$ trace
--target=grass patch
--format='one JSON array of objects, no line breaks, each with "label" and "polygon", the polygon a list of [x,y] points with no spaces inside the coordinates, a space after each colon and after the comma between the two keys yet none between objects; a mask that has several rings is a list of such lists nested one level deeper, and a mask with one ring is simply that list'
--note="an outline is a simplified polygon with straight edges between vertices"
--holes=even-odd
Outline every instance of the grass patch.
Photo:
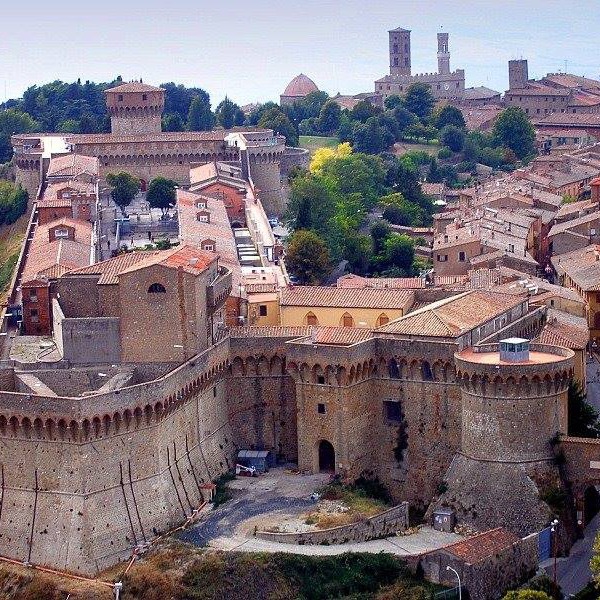
[{"label": "grass patch", "polygon": [[236,477],[235,473],[231,472],[226,472],[214,480],[213,482],[216,486],[215,493],[213,499],[213,507],[216,508],[231,499],[233,496],[231,491],[227,485],[228,482],[234,480]]},{"label": "grass patch", "polygon": [[323,147],[330,148],[335,148],[340,142],[337,137],[311,136],[299,136],[299,144],[301,148],[308,149],[312,154],[316,150]]},{"label": "grass patch", "polygon": [[4,296],[7,291],[12,278],[13,273],[18,260],[19,252],[15,252],[17,253],[13,254],[0,264],[0,296]]},{"label": "grass patch", "polygon": [[384,486],[379,481],[362,477],[351,485],[344,485],[338,482],[334,482],[324,487],[319,490],[322,499],[347,508],[347,510],[338,512],[328,512],[327,507],[332,505],[323,503],[319,510],[309,513],[306,518],[305,523],[309,525],[314,525],[319,529],[326,529],[357,522],[378,514],[389,508],[389,495]]}]

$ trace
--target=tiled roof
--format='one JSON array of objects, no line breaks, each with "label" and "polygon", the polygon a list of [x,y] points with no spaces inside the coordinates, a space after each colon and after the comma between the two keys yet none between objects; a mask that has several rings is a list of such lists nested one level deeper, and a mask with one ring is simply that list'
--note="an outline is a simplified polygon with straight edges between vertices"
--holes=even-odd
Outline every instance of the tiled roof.
[{"label": "tiled roof", "polygon": [[555,345],[577,350],[584,350],[589,342],[590,336],[587,320],[582,317],[578,317],[553,309],[548,309],[547,317],[547,321],[540,335],[534,341],[539,343]]},{"label": "tiled roof", "polygon": [[444,193],[445,187],[444,183],[425,183],[427,182],[421,184],[421,189],[424,194],[429,195],[440,195]]},{"label": "tiled roof", "polygon": [[566,73],[556,73],[554,74],[549,74],[544,77],[542,81],[558,85],[562,87],[574,89],[574,88],[591,89],[600,89],[600,81],[595,80],[581,76],[574,75]]},{"label": "tiled roof", "polygon": [[320,90],[311,78],[301,73],[290,81],[282,95],[282,96],[295,97],[304,97],[313,92],[317,92]]},{"label": "tiled roof", "polygon": [[460,108],[468,130],[477,130],[490,128],[498,115],[501,111],[502,107],[495,105],[474,108],[464,107]]},{"label": "tiled roof", "polygon": [[432,303],[408,315],[395,320],[377,329],[377,333],[384,333],[434,337],[456,337],[488,321],[522,303],[524,299],[504,294],[481,290],[474,290]]},{"label": "tiled roof", "polygon": [[339,288],[358,288],[362,289],[366,288],[389,289],[421,289],[425,287],[425,280],[419,277],[407,278],[367,278],[352,274],[342,275],[337,281],[335,285]]},{"label": "tiled roof", "polygon": [[303,337],[311,334],[313,328],[305,326],[247,326],[243,327],[234,327],[229,329],[230,337],[235,338],[273,337],[279,337],[294,338]]},{"label": "tiled roof", "polygon": [[591,245],[581,249],[553,257],[551,261],[558,274],[565,274],[578,286],[585,291],[596,291],[600,290],[600,246],[596,245]]},{"label": "tiled roof", "polygon": [[555,126],[557,125],[565,127],[600,126],[600,114],[596,113],[551,113],[536,123],[536,127],[544,127],[548,125]]},{"label": "tiled roof", "polygon": [[47,177],[64,177],[75,178],[83,173],[87,173],[91,175],[98,175],[99,171],[99,162],[97,158],[82,155],[74,153],[56,157],[50,159],[47,173]]},{"label": "tiled roof", "polygon": [[96,134],[71,134],[66,136],[67,142],[77,145],[98,144],[109,144],[130,143],[147,144],[153,142],[170,142],[205,141],[222,142],[228,133],[226,130],[216,130],[199,132],[195,131],[177,132],[159,132],[130,135],[118,135],[106,133]]},{"label": "tiled roof", "polygon": [[95,192],[95,185],[90,183],[73,180],[62,182],[56,182],[48,184],[45,189],[42,196],[37,203],[39,207],[47,207],[70,206],[71,202],[69,198],[58,198],[58,193],[62,190],[66,188],[74,190],[76,194],[93,196]]},{"label": "tiled roof", "polygon": [[399,309],[405,309],[412,304],[415,293],[409,290],[366,288],[341,288],[321,286],[291,286],[282,290],[281,301],[282,306],[326,307],[347,308]]},{"label": "tiled roof", "polygon": [[600,213],[594,212],[570,220],[555,224],[548,233],[548,237],[551,237],[567,231],[582,225],[594,223],[596,221],[600,221]]},{"label": "tiled roof", "polygon": [[372,330],[361,328],[339,327],[318,327],[313,330],[311,336],[298,341],[302,343],[347,346],[362,342],[373,337]]},{"label": "tiled roof", "polygon": [[466,563],[472,565],[494,556],[500,552],[509,548],[519,541],[519,537],[506,529],[502,528],[497,528],[476,535],[450,545],[443,548],[439,551],[451,554]]},{"label": "tiled roof", "polygon": [[[215,241],[216,245],[215,252],[220,258],[220,263],[231,270],[233,283],[232,294],[239,295],[239,285],[241,281],[241,271],[235,239],[229,220],[225,206],[222,200],[200,195],[196,193],[178,189],[177,198],[180,238],[183,243],[200,248],[203,240],[210,239]],[[199,221],[196,216],[199,210],[197,206],[198,202],[205,203],[206,209],[210,214],[208,223]]]},{"label": "tiled roof", "polygon": [[597,203],[590,200],[581,200],[583,201],[574,202],[562,205],[557,212],[555,216],[556,219],[561,219],[565,217],[572,218],[571,215],[578,215],[579,212],[588,212],[593,209],[597,208]]},{"label": "tiled roof", "polygon": [[560,89],[548,86],[537,84],[539,85],[531,85],[526,88],[517,88],[509,89],[505,94],[516,96],[561,96],[565,97],[569,96],[571,92],[568,90]]},{"label": "tiled roof", "polygon": [[125,83],[112,88],[106,89],[105,92],[121,93],[134,92],[154,92],[159,91],[164,92],[164,88],[156,87],[139,82],[134,81],[134,82]]},{"label": "tiled roof", "polygon": [[155,251],[142,251],[123,254],[87,267],[72,271],[69,275],[101,275],[98,284],[117,284],[119,275],[154,265],[161,265],[176,269],[181,268],[185,271],[194,275],[201,273],[218,257],[212,253],[206,252],[190,246],[180,246],[169,250]]},{"label": "tiled roof", "polygon": [[276,292],[278,289],[277,283],[248,283],[244,286],[247,294],[259,294]]},{"label": "tiled roof", "polygon": [[[52,278],[57,277],[70,270],[89,265],[92,259],[92,226],[89,222],[63,218],[38,226],[35,230],[25,261],[22,277],[23,282],[40,278]],[[75,239],[60,238],[50,241],[49,236],[49,229],[60,225],[64,225],[75,228]]]},{"label": "tiled roof", "polygon": [[476,87],[466,88],[463,92],[463,99],[468,100],[474,100],[489,99],[498,96],[498,98],[501,94],[500,92],[493,90],[484,86],[480,86]]}]

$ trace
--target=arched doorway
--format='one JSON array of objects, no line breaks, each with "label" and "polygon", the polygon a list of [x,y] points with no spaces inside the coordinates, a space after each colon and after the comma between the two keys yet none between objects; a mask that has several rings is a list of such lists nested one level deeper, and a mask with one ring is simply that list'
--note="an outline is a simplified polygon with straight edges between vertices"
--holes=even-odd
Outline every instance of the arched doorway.
[{"label": "arched doorway", "polygon": [[333,445],[329,441],[323,440],[319,442],[319,472],[335,472],[335,451]]},{"label": "arched doorway", "polygon": [[141,179],[140,177],[140,191],[142,192],[146,192],[147,190],[147,182],[145,179]]},{"label": "arched doorway", "polygon": [[596,486],[589,486],[584,493],[584,525],[587,525],[592,519],[600,510],[600,495]]}]

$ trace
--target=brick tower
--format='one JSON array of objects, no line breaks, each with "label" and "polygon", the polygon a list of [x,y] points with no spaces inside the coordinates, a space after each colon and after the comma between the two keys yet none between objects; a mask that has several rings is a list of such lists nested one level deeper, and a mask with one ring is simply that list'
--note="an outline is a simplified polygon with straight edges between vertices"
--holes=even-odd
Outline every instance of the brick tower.
[{"label": "brick tower", "polygon": [[438,51],[437,55],[438,61],[438,73],[446,75],[450,73],[450,64],[449,41],[449,33],[437,33]]},{"label": "brick tower", "polygon": [[528,79],[528,60],[520,59],[518,60],[509,60],[509,89],[522,89],[527,87]]},{"label": "brick tower", "polygon": [[411,64],[410,31],[402,28],[398,28],[389,31],[390,75],[411,75]]},{"label": "brick tower", "polygon": [[111,118],[111,132],[116,135],[137,135],[151,133],[161,132],[161,119],[164,106],[164,98],[165,94],[164,89],[147,85],[140,82],[131,82],[109,89],[105,90],[107,108]]}]

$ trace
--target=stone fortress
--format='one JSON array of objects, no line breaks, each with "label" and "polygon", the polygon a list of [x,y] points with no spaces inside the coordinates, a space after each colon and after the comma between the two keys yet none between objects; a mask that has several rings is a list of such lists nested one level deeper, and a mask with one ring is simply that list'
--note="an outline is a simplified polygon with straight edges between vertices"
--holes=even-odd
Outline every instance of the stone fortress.
[{"label": "stone fortress", "polygon": [[279,214],[283,211],[283,195],[280,169],[286,170],[305,157],[295,149],[286,149],[284,137],[259,128],[236,128],[230,131],[220,130],[205,132],[161,132],[161,117],[164,106],[164,89],[137,82],[123,84],[105,91],[107,106],[111,119],[111,134],[25,134],[12,136],[12,144],[15,152],[16,178],[34,198],[45,177],[50,158],[71,153],[98,158],[101,178],[112,172],[125,170],[140,178],[144,189],[148,182],[157,175],[168,177],[188,187],[190,167],[217,161],[227,162],[242,167],[245,174],[260,191],[268,213]]}]

